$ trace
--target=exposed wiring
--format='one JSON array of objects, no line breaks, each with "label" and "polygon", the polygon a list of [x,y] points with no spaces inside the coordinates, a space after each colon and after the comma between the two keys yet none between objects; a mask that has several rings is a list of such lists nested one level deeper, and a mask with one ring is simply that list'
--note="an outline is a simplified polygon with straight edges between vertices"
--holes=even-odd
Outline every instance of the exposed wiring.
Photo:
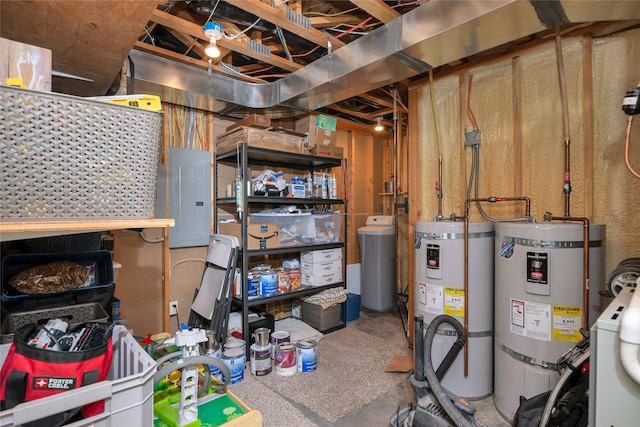
[{"label": "exposed wiring", "polygon": [[320,12],[316,12],[310,11],[311,12],[306,12],[302,15],[307,16],[314,16],[333,17],[338,16],[350,13],[359,10],[359,8],[355,7],[357,8],[354,8],[339,12],[333,14],[329,14]]},{"label": "exposed wiring", "polygon": [[146,27],[145,25],[144,30],[147,36],[142,39],[141,41],[144,42],[147,38],[148,37],[152,45],[155,46],[155,41],[153,37],[150,33],[147,26]]},{"label": "exposed wiring", "polygon": [[[629,159],[629,155],[630,137],[633,119],[632,114],[628,119],[628,123],[626,132],[625,151],[625,161],[626,165],[629,170],[635,177],[640,178],[640,174],[636,172],[630,163]],[[640,87],[640,82],[639,85]]]},{"label": "exposed wiring", "polygon": [[236,34],[233,36],[228,36],[223,32],[222,34],[225,38],[229,40],[233,40],[240,36],[240,35],[244,34],[256,25],[263,19],[261,18],[259,18],[255,21],[249,26],[242,31],[237,34]]},{"label": "exposed wiring", "polygon": [[142,240],[148,243],[159,243],[164,241],[164,238],[151,239],[147,238],[144,234],[144,230],[140,231],[138,233]]},{"label": "exposed wiring", "polygon": [[468,78],[467,104],[467,115],[473,127],[473,130],[478,130],[478,127],[477,122],[472,110],[471,105],[471,92],[473,75],[469,75]]},{"label": "exposed wiring", "polygon": [[[205,265],[206,265],[206,260],[199,258],[187,258],[180,260],[171,265],[169,272],[169,282],[171,285],[171,281],[174,268],[179,265],[188,262],[199,262]],[[181,321],[180,323],[179,313],[180,312],[176,311],[176,318],[178,326],[178,329],[180,329]],[[170,295],[169,297],[170,301],[175,301]]]}]

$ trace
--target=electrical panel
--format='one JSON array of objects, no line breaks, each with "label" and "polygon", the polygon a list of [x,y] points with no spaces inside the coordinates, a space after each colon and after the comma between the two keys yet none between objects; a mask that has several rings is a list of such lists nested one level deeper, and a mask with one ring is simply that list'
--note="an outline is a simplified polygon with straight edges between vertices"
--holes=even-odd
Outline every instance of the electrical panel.
[{"label": "electrical panel", "polygon": [[[156,208],[156,216],[162,218],[172,218],[175,222],[175,226],[168,229],[170,248],[201,246],[208,246],[211,229],[211,154],[207,151],[194,150],[170,147],[168,154],[168,167],[160,166],[158,173],[158,194]],[[165,178],[168,174],[168,212],[166,212],[166,203]]]}]

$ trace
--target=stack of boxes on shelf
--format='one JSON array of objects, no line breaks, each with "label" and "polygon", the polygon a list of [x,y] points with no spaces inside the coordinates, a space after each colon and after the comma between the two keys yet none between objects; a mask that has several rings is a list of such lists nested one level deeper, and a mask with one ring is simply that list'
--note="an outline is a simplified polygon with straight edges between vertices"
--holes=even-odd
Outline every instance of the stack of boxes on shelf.
[{"label": "stack of boxes on shelf", "polygon": [[337,118],[324,115],[310,115],[310,116],[297,120],[295,124],[295,131],[299,133],[303,133],[307,135],[306,147],[309,153],[319,156],[338,158],[343,158],[343,148],[336,145],[337,137]]},{"label": "stack of boxes on shelf", "polygon": [[339,283],[343,281],[342,254],[341,248],[334,248],[321,250],[307,251],[301,253],[301,281],[303,286],[323,286],[335,283]]}]

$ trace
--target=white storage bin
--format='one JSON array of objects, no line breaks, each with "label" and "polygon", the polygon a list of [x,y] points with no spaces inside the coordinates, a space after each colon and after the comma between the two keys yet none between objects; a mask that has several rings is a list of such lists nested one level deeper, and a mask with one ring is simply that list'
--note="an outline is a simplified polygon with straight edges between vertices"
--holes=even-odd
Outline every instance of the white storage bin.
[{"label": "white storage bin", "polygon": [[[105,400],[105,409],[103,413],[68,425],[73,427],[86,426],[106,427],[135,426],[153,426],[153,376],[156,371],[156,363],[133,338],[123,326],[117,325],[113,331],[113,356],[107,380],[49,397],[23,403],[9,410],[0,412],[0,424],[4,427],[15,426],[45,418],[51,415],[82,406],[100,400]],[[2,344],[0,348],[0,363],[4,363],[11,344]]]}]

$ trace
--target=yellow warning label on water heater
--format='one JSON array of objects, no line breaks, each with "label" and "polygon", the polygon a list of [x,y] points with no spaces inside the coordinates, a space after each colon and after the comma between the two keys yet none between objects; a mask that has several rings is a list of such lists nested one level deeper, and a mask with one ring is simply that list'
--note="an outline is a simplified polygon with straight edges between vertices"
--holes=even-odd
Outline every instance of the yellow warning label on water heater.
[{"label": "yellow warning label on water heater", "polygon": [[449,287],[445,287],[444,310],[444,314],[455,316],[464,317],[464,288]]},{"label": "yellow warning label on water heater", "polygon": [[575,342],[579,342],[582,338],[580,331],[582,324],[582,307],[578,306],[569,306],[559,305],[557,306],[553,306],[553,314],[552,339],[556,341]]}]

